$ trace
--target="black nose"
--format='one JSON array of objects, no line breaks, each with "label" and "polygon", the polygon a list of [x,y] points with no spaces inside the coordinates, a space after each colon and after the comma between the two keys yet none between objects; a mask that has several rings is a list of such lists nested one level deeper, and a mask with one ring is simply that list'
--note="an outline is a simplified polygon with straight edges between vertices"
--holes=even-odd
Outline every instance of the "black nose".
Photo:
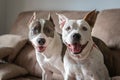
[{"label": "black nose", "polygon": [[38,38],[37,41],[40,45],[44,45],[46,41],[44,38]]},{"label": "black nose", "polygon": [[77,40],[76,41],[80,40],[81,36],[79,33],[75,33],[73,36],[73,40]]}]

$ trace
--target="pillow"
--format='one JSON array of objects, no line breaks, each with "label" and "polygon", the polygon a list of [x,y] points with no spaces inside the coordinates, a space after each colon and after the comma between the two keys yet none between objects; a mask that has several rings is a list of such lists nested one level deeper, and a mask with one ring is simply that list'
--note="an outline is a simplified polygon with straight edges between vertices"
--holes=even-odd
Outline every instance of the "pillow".
[{"label": "pillow", "polygon": [[25,44],[27,41],[27,39],[23,37],[18,35],[7,34],[5,35],[0,36],[0,58],[4,58],[4,57],[8,56],[8,60],[11,61],[15,58],[17,54]]},{"label": "pillow", "polygon": [[99,13],[95,24],[92,32],[92,35],[102,40],[106,43],[108,47],[117,49],[118,47],[120,50],[120,9],[107,9],[109,10],[104,10]]},{"label": "pillow", "polygon": [[7,64],[9,63],[5,64],[0,64],[0,80],[5,80],[17,77],[23,75],[27,74],[28,72],[23,68],[13,64]]}]

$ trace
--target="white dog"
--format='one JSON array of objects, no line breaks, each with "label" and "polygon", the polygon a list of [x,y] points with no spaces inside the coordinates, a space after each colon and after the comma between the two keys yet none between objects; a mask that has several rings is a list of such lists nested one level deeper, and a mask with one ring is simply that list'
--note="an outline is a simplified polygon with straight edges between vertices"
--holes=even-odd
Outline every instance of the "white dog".
[{"label": "white dog", "polygon": [[92,21],[91,21],[96,11],[94,10],[87,14],[83,19],[77,20],[73,20],[69,19],[65,16],[62,14],[57,14],[59,18],[60,29],[61,27],[62,31],[62,38],[64,43],[67,47],[67,50],[64,57],[64,63],[65,73],[64,80],[110,80],[110,79],[106,66],[104,65],[104,61],[103,56],[101,52],[94,43],[91,36],[91,33],[93,25]]},{"label": "white dog", "polygon": [[62,59],[61,53],[63,52],[62,50],[63,48],[62,41],[60,37],[60,35],[58,35],[58,34],[55,30],[55,26],[52,18],[51,17],[50,15],[48,19],[48,20],[36,18],[36,13],[34,13],[30,20],[28,25],[29,27],[29,39],[32,43],[35,49],[37,62],[38,62],[42,70],[42,80],[52,80],[52,76],[53,72],[58,73],[64,74],[64,69]]}]

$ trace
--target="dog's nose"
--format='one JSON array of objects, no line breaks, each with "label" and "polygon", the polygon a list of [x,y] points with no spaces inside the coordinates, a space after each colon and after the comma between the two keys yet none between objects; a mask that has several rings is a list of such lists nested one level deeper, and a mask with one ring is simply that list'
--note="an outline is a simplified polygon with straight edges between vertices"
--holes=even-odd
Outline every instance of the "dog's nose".
[{"label": "dog's nose", "polygon": [[80,41],[81,35],[79,33],[75,33],[73,36],[73,39],[78,41],[79,39]]},{"label": "dog's nose", "polygon": [[37,41],[40,45],[44,45],[46,41],[44,38],[38,38]]}]

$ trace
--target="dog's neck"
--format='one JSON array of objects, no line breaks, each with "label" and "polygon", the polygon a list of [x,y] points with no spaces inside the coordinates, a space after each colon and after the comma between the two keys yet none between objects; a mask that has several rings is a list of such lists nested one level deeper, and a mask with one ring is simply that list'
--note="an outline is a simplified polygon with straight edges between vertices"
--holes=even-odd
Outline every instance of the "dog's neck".
[{"label": "dog's neck", "polygon": [[[37,51],[35,52],[42,55],[40,56],[43,56],[47,58],[50,58],[62,55],[60,54],[62,50],[62,41],[59,34],[56,32],[54,32],[54,39],[52,41],[47,47],[45,51],[41,53]],[[55,53],[55,54],[54,55],[54,53]]]},{"label": "dog's neck", "polygon": [[72,53],[68,48],[66,53],[73,59],[78,60],[84,60],[88,57],[92,50],[94,46],[94,42],[93,42],[92,38],[91,38],[87,45],[80,54],[76,54],[72,55]]}]

